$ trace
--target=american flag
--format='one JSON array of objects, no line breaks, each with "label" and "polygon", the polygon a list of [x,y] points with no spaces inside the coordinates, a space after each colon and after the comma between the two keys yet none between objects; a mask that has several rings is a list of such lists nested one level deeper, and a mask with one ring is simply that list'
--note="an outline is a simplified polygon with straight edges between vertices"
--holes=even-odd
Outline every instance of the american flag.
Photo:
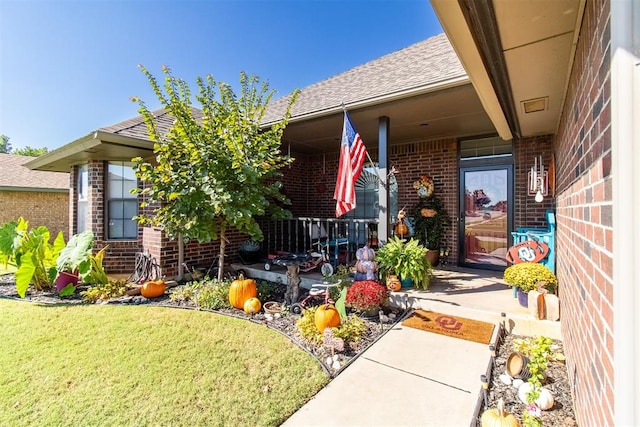
[{"label": "american flag", "polygon": [[337,201],[336,206],[336,217],[340,217],[356,207],[355,190],[355,183],[361,174],[365,158],[367,154],[364,144],[360,136],[356,131],[351,122],[346,109],[344,115],[344,120],[337,182],[333,198]]}]

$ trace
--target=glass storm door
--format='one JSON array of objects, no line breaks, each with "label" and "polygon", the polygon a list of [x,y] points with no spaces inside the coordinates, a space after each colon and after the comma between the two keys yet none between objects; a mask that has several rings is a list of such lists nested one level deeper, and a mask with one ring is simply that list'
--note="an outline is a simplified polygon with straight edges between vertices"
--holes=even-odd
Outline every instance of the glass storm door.
[{"label": "glass storm door", "polygon": [[505,257],[510,242],[508,231],[511,224],[510,203],[513,198],[512,165],[499,165],[461,168],[461,185],[460,206],[462,207],[460,217],[460,263],[465,266],[490,269],[501,270],[508,266]]}]

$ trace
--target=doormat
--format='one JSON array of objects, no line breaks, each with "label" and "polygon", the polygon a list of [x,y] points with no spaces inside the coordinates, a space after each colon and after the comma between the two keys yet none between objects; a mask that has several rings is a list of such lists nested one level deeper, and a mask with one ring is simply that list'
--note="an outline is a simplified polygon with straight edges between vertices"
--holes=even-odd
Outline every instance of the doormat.
[{"label": "doormat", "polygon": [[493,334],[494,324],[456,316],[429,311],[415,310],[407,319],[402,322],[402,325],[426,331],[453,337],[485,344],[489,344]]}]

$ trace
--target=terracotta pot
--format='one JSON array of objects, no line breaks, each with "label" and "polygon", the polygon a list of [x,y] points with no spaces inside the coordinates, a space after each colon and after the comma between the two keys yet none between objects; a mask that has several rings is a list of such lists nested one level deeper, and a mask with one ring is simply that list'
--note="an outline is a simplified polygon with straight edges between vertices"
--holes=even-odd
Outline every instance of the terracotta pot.
[{"label": "terracotta pot", "polygon": [[398,291],[401,289],[402,285],[400,281],[397,276],[398,275],[389,275],[386,281],[386,285],[389,290],[394,291]]},{"label": "terracotta pot", "polygon": [[434,267],[438,265],[439,261],[439,255],[440,251],[436,249],[428,249],[426,255],[427,260],[428,260],[432,267]]}]

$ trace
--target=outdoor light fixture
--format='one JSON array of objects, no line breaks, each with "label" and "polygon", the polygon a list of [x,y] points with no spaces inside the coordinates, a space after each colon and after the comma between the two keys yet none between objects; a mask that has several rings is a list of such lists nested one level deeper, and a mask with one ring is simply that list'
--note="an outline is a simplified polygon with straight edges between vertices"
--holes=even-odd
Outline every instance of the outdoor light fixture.
[{"label": "outdoor light fixture", "polygon": [[534,159],[534,164],[528,174],[529,182],[528,195],[535,196],[534,200],[538,203],[543,202],[544,196],[548,196],[548,171],[544,167],[542,160],[542,156],[536,156]]}]

